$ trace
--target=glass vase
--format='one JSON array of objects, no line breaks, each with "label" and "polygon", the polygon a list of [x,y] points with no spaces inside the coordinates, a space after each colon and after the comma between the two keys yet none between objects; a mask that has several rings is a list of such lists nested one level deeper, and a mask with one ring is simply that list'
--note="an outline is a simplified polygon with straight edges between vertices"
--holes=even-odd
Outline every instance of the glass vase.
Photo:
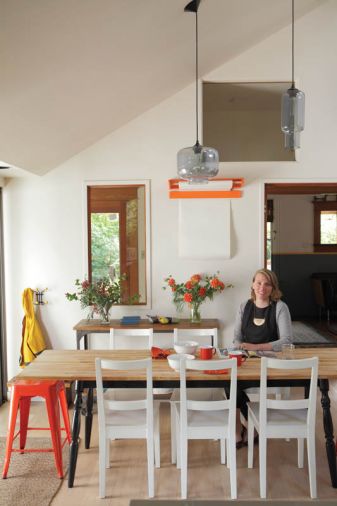
[{"label": "glass vase", "polygon": [[190,306],[190,317],[191,323],[199,323],[201,322],[201,318],[200,303],[191,303]]},{"label": "glass vase", "polygon": [[100,307],[99,309],[99,313],[101,318],[101,324],[106,324],[107,326],[110,322],[110,308],[111,310],[112,303],[106,303],[105,305]]}]

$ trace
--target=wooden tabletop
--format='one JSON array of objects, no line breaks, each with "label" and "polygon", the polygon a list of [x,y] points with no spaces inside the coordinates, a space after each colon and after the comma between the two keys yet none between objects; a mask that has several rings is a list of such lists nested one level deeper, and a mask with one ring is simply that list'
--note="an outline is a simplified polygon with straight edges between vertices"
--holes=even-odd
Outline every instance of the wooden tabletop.
[{"label": "wooden tabletop", "polygon": [[[95,381],[95,357],[124,360],[145,358],[150,356],[150,350],[46,350],[18,375],[10,381],[9,385],[19,379],[36,379],[73,381],[77,380],[90,381]],[[319,357],[319,378],[324,379],[337,379],[337,348],[322,349],[318,348],[295,349],[295,358],[306,358],[314,356]],[[178,381],[179,373],[170,368],[166,359],[153,360],[153,381]],[[247,380],[260,379],[260,360],[256,358],[249,358],[238,369],[238,379]],[[145,379],[145,373],[137,371],[131,372],[113,371],[103,375],[106,380],[119,380],[128,381]],[[309,379],[309,371],[288,371],[270,370],[269,379]],[[196,371],[191,371],[187,373],[187,380],[223,380],[227,378],[224,374],[211,375]],[[205,370],[207,370],[207,361],[205,361]],[[224,369],[226,360],[224,358]]]},{"label": "wooden tabletop", "polygon": [[115,320],[110,320],[110,324],[103,324],[98,320],[89,320],[83,319],[72,328],[77,331],[100,332],[104,331],[109,332],[110,328],[120,329],[133,328],[138,329],[153,328],[154,332],[173,332],[174,328],[185,329],[196,329],[219,328],[219,319],[204,319],[198,323],[193,323],[188,319],[181,319],[176,323],[168,324],[152,323],[145,319],[141,319],[136,325],[125,325],[121,324],[121,320],[113,319]]}]

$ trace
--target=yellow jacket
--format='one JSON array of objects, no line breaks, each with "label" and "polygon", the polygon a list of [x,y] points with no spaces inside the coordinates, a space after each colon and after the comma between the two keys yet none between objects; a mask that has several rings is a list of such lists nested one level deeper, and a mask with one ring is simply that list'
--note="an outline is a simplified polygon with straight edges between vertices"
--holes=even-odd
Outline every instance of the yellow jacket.
[{"label": "yellow jacket", "polygon": [[33,297],[34,293],[32,289],[28,288],[24,290],[22,297],[22,301],[25,315],[22,324],[22,338],[20,358],[20,366],[24,367],[34,360],[34,358],[46,348],[45,340],[41,328],[37,319],[36,318],[33,303]]}]

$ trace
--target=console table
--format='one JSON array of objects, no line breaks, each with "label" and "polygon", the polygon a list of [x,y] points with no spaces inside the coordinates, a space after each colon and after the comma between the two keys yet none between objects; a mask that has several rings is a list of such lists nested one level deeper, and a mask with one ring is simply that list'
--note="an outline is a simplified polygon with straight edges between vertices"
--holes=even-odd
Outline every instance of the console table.
[{"label": "console table", "polygon": [[73,328],[76,332],[76,345],[77,349],[81,349],[81,340],[83,337],[84,343],[84,349],[88,349],[88,335],[99,333],[109,334],[110,328],[121,329],[136,329],[153,328],[154,333],[173,333],[174,328],[185,329],[204,329],[215,328],[219,329],[219,319],[204,319],[199,323],[193,323],[188,319],[181,319],[179,322],[170,324],[152,323],[142,318],[139,323],[134,325],[122,325],[120,320],[110,320],[110,324],[104,324],[100,323],[100,320],[88,320],[84,319],[77,323]]}]

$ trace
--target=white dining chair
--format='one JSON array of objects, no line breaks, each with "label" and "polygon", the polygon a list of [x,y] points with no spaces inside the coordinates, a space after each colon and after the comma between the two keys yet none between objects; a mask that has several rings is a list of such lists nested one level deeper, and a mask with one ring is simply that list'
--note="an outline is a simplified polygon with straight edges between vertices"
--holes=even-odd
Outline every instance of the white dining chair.
[{"label": "white dining chair", "polygon": [[[201,329],[186,329],[174,328],[173,338],[174,344],[176,344],[182,341],[192,340],[197,342],[200,344],[212,344],[216,349],[218,346],[218,335],[217,328]],[[177,388],[173,390],[170,400],[171,441],[171,463],[177,463],[177,467],[180,467],[180,462],[179,455],[177,455],[176,434],[176,414],[175,409],[176,405],[180,400],[180,392]],[[194,388],[189,390],[189,398],[193,398],[196,400],[221,400],[224,396],[224,388]]]},{"label": "white dining chair", "polygon": [[[235,431],[237,376],[237,359],[215,359],[207,362],[207,367],[204,360],[182,360],[180,367],[180,403],[176,404],[177,424],[179,431],[179,444],[181,471],[181,496],[184,500],[187,496],[188,439],[204,440],[220,440],[221,463],[225,461],[225,443],[227,443],[229,463],[231,498],[235,500],[237,496]],[[220,370],[227,369],[230,376],[230,399],[212,400],[207,401],[190,399],[188,394],[192,390],[186,388],[186,370],[199,371],[204,371],[206,366],[208,370]]]},{"label": "white dining chair", "polygon": [[[306,359],[286,360],[262,357],[261,362],[260,395],[260,402],[248,403],[248,467],[253,468],[254,428],[259,434],[259,456],[260,494],[261,498],[266,498],[266,457],[267,439],[274,438],[296,438],[298,442],[298,467],[303,467],[304,438],[307,442],[307,448],[310,490],[311,498],[317,498],[316,483],[315,432],[318,365],[318,358],[316,357]],[[311,369],[309,398],[287,400],[281,399],[276,400],[267,398],[267,379],[268,369],[295,370]]]},{"label": "white dining chair", "polygon": [[199,328],[193,329],[186,329],[174,328],[173,336],[174,344],[180,341],[192,340],[196,341],[200,344],[210,344],[216,348],[218,347],[218,328],[200,329]]},{"label": "white dining chair", "polygon": [[[98,411],[99,437],[99,497],[104,498],[106,494],[106,468],[110,467],[109,448],[111,439],[146,439],[147,443],[148,492],[149,497],[154,497],[154,423],[153,406],[152,383],[152,358],[136,360],[117,361],[119,360],[103,360],[97,357],[95,361],[96,371],[97,401]],[[104,391],[102,378],[104,374],[105,369],[121,371],[125,371],[146,370],[146,389],[144,389],[145,395],[144,399],[130,400],[117,400],[107,399]]]},{"label": "white dining chair", "polygon": [[[134,328],[120,329],[110,328],[110,349],[151,349],[153,345],[153,328],[148,328],[144,329]],[[144,389],[138,388],[123,388],[115,389],[109,389],[108,395],[111,399],[120,400],[135,400],[140,398],[144,398]],[[161,400],[155,400],[154,405],[154,421],[155,425],[154,436],[155,465],[158,469],[160,466],[160,429],[159,410]],[[154,393],[154,389],[152,389],[153,395]]]},{"label": "white dining chair", "polygon": [[[203,341],[208,340],[207,344],[211,344],[216,348],[218,347],[218,328],[202,329],[185,329],[173,328],[173,343],[175,344],[181,341],[195,341],[201,344],[206,344],[205,342],[200,342],[200,337]],[[171,460],[172,464],[177,463],[177,467],[180,467],[180,462],[179,455],[177,455],[177,443],[176,445],[177,436],[176,417],[177,419],[176,405],[180,400],[180,395],[179,388],[175,388],[172,393],[170,401],[171,431]],[[198,400],[221,400],[224,396],[224,388],[193,388],[189,390],[189,397]]]}]

